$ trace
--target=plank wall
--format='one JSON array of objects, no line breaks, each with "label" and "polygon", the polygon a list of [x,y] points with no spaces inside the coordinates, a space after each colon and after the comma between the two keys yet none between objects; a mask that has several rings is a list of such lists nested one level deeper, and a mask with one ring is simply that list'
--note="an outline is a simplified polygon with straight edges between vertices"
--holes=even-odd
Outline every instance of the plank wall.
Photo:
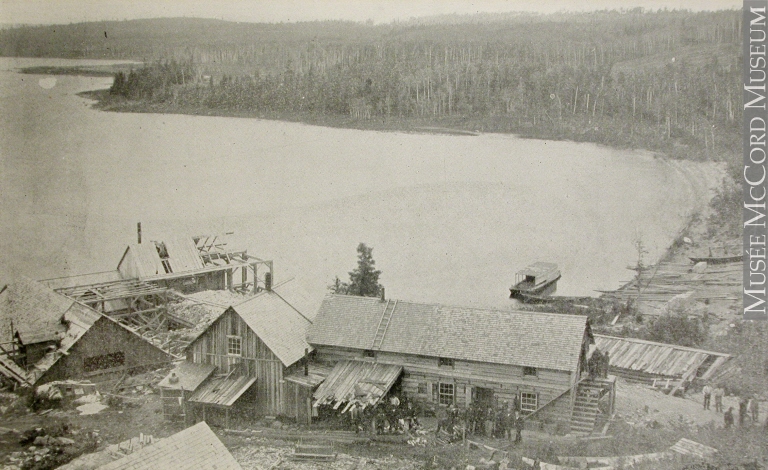
[{"label": "plank wall", "polygon": [[[228,309],[199,337],[187,349],[187,359],[192,362],[212,364],[218,367],[217,373],[227,373],[231,367],[239,367],[238,373],[258,378],[255,385],[257,414],[268,415],[278,415],[283,413],[285,388],[283,377],[285,369],[282,363],[266,345],[232,309]],[[242,356],[230,356],[227,349],[228,343],[226,338],[230,335],[241,336]]]},{"label": "plank wall", "polygon": [[[572,373],[538,368],[536,376],[523,376],[523,366],[506,365],[468,361],[454,360],[454,366],[438,366],[438,358],[382,352],[375,352],[375,358],[367,357],[364,351],[322,346],[316,346],[316,357],[319,362],[333,364],[341,360],[364,360],[375,362],[401,365],[404,369],[402,389],[408,397],[421,402],[433,402],[432,384],[441,383],[454,383],[455,403],[461,407],[465,407],[471,403],[473,390],[479,387],[493,390],[494,396],[498,401],[510,401],[520,392],[537,393],[539,406],[546,404],[570,388],[573,380]],[[563,409],[557,408],[557,412],[565,414],[570,420],[570,394],[566,394],[567,407]],[[426,389],[426,393],[419,393],[419,384],[422,384],[422,390]]]}]

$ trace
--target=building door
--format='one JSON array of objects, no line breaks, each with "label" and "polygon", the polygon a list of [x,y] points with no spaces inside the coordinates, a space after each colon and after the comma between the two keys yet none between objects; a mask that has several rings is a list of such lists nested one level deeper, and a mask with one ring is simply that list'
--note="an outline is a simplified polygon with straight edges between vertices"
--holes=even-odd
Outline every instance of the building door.
[{"label": "building door", "polygon": [[476,400],[478,404],[485,408],[493,406],[494,402],[494,394],[492,389],[478,387],[476,390]]}]

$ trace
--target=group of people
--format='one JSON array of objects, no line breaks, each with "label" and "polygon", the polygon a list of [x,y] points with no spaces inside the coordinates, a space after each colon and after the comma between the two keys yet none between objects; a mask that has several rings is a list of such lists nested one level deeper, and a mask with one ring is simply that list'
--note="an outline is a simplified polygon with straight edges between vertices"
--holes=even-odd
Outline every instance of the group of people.
[{"label": "group of people", "polygon": [[[759,405],[757,396],[753,395],[751,396],[740,396],[738,404],[738,422],[739,426],[744,426],[747,419],[750,419],[753,423],[758,423],[759,415]],[[713,388],[707,383],[702,390],[703,394],[703,406],[705,410],[710,410],[712,396],[714,397],[715,407],[715,411],[719,413],[723,413],[723,397],[725,393],[724,387],[719,385]],[[734,407],[730,406],[724,413],[724,425],[727,429],[733,427],[735,423]]]},{"label": "group of people", "polygon": [[605,378],[608,376],[610,360],[608,351],[602,353],[599,349],[595,349],[594,351],[587,361],[588,376],[596,378]]},{"label": "group of people", "polygon": [[438,423],[436,430],[437,435],[443,428],[451,437],[457,437],[456,432],[462,424],[466,426],[466,432],[472,435],[493,437],[503,439],[513,439],[514,434],[514,443],[522,442],[522,431],[524,427],[524,418],[519,407],[519,402],[516,397],[511,404],[507,401],[503,401],[495,407],[474,400],[466,410],[461,411],[453,404],[446,408],[441,405],[436,412]]},{"label": "group of people", "polygon": [[400,433],[419,427],[418,417],[420,412],[417,404],[405,398],[401,398],[397,395],[392,395],[374,407],[369,407],[362,410],[357,407],[352,407],[348,413],[350,425],[357,433],[364,432],[372,425],[373,429],[377,434]]}]

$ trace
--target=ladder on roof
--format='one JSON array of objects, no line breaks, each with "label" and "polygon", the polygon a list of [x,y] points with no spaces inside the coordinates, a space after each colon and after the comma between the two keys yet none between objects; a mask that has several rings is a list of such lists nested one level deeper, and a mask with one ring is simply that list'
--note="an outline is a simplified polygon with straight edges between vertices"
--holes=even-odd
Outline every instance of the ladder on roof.
[{"label": "ladder on roof", "polygon": [[388,300],[381,317],[374,339],[372,347],[373,350],[377,350],[380,349],[382,343],[392,316],[397,304],[397,300],[394,301]]}]

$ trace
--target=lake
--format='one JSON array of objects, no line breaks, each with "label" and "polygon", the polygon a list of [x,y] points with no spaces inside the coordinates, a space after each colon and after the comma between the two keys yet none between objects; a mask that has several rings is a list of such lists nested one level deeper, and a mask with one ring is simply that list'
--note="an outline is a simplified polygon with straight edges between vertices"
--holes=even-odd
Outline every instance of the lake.
[{"label": "lake", "polygon": [[110,86],[110,78],[18,74],[15,67],[37,65],[76,65],[95,61],[0,58],[0,162],[3,207],[0,222],[0,283],[17,274],[40,278],[115,269],[126,245],[136,241],[136,223],[141,220],[145,239],[160,239],[167,234],[200,234],[232,231],[250,254],[275,261],[275,282],[293,277],[318,302],[336,274],[344,280],[356,264],[356,246],[361,241],[371,246],[388,298],[476,306],[509,307],[508,290],[517,270],[534,261],[555,261],[564,273],[557,290],[561,295],[594,295],[596,289],[614,289],[634,275],[626,267],[637,263],[636,239],[648,247],[647,263],[662,254],[694,210],[707,202],[723,171],[720,165],[666,160],[645,152],[613,149],[590,144],[525,139],[499,134],[472,136],[363,131],[243,118],[101,112],[91,109],[93,102],[75,93]]}]

